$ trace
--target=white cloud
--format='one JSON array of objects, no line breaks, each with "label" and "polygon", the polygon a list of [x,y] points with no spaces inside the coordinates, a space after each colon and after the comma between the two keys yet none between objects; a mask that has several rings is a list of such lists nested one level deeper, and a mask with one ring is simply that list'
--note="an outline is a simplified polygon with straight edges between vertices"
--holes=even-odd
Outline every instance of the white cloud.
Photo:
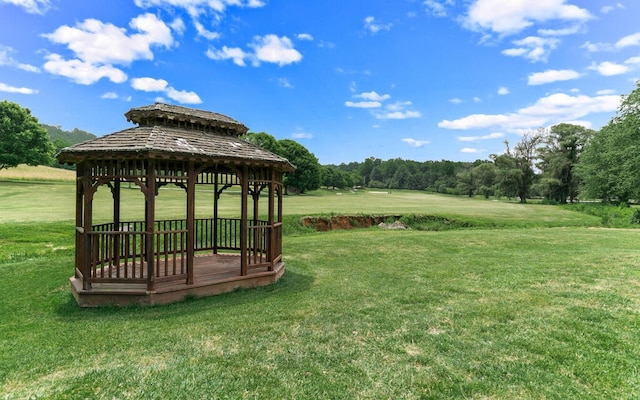
[{"label": "white cloud", "polygon": [[0,66],[6,66],[13,67],[29,72],[40,73],[40,68],[32,65],[28,64],[21,63],[14,59],[12,54],[16,52],[12,47],[0,45]]},{"label": "white cloud", "polygon": [[449,99],[449,103],[450,102],[454,104],[459,104],[463,102],[461,99],[457,98],[451,98],[453,99]]},{"label": "white cloud", "polygon": [[617,49],[621,49],[627,47],[635,46],[639,46],[640,44],[640,32],[623,37],[614,44]]},{"label": "white cloud", "polygon": [[504,134],[499,132],[495,132],[487,135],[481,136],[463,136],[457,137],[457,140],[464,142],[472,142],[484,140],[499,139],[505,136],[504,135]]},{"label": "white cloud", "polygon": [[576,25],[565,28],[555,29],[539,29],[538,34],[545,36],[565,36],[575,34],[583,31],[583,27],[580,25]]},{"label": "white cloud", "polygon": [[300,33],[302,34],[299,34],[295,37],[299,40],[306,40],[311,41],[313,40],[313,36],[309,34],[305,33]]},{"label": "white cloud", "polygon": [[478,31],[489,31],[503,36],[515,34],[537,23],[560,20],[574,23],[585,22],[593,17],[587,10],[570,4],[566,4],[565,0],[524,1],[484,0],[476,0],[469,8],[464,18],[464,26],[470,29]]},{"label": "white cloud", "polygon": [[131,87],[137,90],[148,92],[161,92],[166,90],[168,86],[168,82],[163,79],[158,79],[147,77],[141,78],[135,78],[131,80]]},{"label": "white cloud", "polygon": [[129,26],[134,30],[139,32],[128,36],[124,29],[109,23],[104,23],[95,19],[88,19],[78,24],[74,27],[66,26],[61,26],[52,33],[42,35],[54,43],[66,45],[78,58],[85,62],[93,64],[122,64],[127,65],[136,60],[152,60],[154,56],[151,47],[156,46],[162,46],[169,49],[174,43],[170,28],[153,14],[144,14],[131,20]]},{"label": "white cloud", "polygon": [[604,6],[600,9],[601,13],[606,14],[616,9],[616,8],[620,9],[624,9],[625,7],[623,4],[619,3],[618,3],[614,6]]},{"label": "white cloud", "polygon": [[100,97],[103,99],[117,99],[119,96],[114,92],[106,92]]},{"label": "white cloud", "polygon": [[34,94],[38,93],[38,90],[24,87],[16,87],[5,84],[0,82],[0,92],[14,93],[23,94]]},{"label": "white cloud", "polygon": [[389,31],[393,25],[392,23],[382,24],[383,23],[378,23],[376,22],[374,17],[373,16],[369,16],[364,19],[364,27],[373,34],[375,34],[380,31],[383,30]]},{"label": "white cloud", "polygon": [[623,63],[632,65],[639,64],[640,64],[640,56],[637,56],[629,58]]},{"label": "white cloud", "polygon": [[313,135],[310,133],[301,132],[297,132],[292,134],[292,138],[297,139],[313,139]]},{"label": "white cloud", "polygon": [[613,49],[611,45],[606,43],[591,43],[590,41],[586,41],[580,48],[583,48],[590,52],[607,51],[609,51]]},{"label": "white cloud", "polygon": [[194,26],[199,36],[203,37],[208,40],[215,40],[220,38],[220,34],[217,32],[211,31],[207,29],[203,26],[203,24],[198,21],[194,21]]},{"label": "white cloud", "polygon": [[455,120],[443,120],[437,124],[441,128],[462,130],[473,129],[496,128],[511,132],[517,132],[521,130],[529,130],[548,125],[582,118],[592,113],[609,112],[616,112],[620,102],[620,97],[613,95],[602,95],[591,97],[584,95],[573,96],[562,93],[556,93],[539,99],[536,103],[531,106],[523,108],[511,113],[503,114],[474,114]]},{"label": "white cloud", "polygon": [[402,119],[417,118],[421,118],[421,113],[416,111],[396,111],[394,112],[382,113],[376,114],[376,118],[385,120],[388,119],[396,119],[400,120]]},{"label": "white cloud", "polygon": [[286,78],[279,78],[278,80],[278,84],[282,87],[291,89],[295,87],[289,82],[290,81]]},{"label": "white cloud", "polygon": [[424,146],[430,143],[430,141],[426,140],[418,140],[411,138],[403,138],[402,141],[406,143],[410,146],[415,148],[419,148]]},{"label": "white cloud", "polygon": [[569,69],[562,70],[548,70],[543,72],[533,73],[528,76],[528,85],[539,85],[546,84],[559,81],[563,81],[576,79],[582,76],[577,71]]},{"label": "white cloud", "polygon": [[134,0],[135,5],[141,8],[161,7],[168,8],[180,8],[184,9],[192,16],[198,16],[209,12],[222,13],[230,6],[237,6],[251,8],[259,8],[264,6],[265,2],[258,0],[249,0],[245,1],[239,0]]},{"label": "white cloud", "polygon": [[607,76],[621,75],[629,71],[629,67],[621,64],[618,64],[606,61],[607,62],[602,62],[598,64],[593,63],[588,69],[597,71],[600,75]]},{"label": "white cloud", "polygon": [[253,52],[247,52],[238,47],[230,48],[225,46],[220,50],[213,48],[209,48],[206,53],[206,56],[214,60],[224,60],[231,59],[237,66],[246,66],[246,60],[250,60],[253,66],[257,67],[263,62],[273,63],[282,66],[289,64],[298,62],[302,59],[302,55],[294,48],[291,40],[285,36],[279,37],[273,34],[269,34],[264,36],[258,36],[254,37],[254,41],[247,46],[253,48]]},{"label": "white cloud", "polygon": [[510,93],[509,89],[503,86],[499,88],[497,92],[500,95],[506,95]]},{"label": "white cloud", "polygon": [[[261,61],[277,64],[281,66],[293,63],[298,62],[302,59],[302,55],[298,51],[294,49],[291,40],[285,36],[279,37],[273,34],[269,34],[262,37],[256,36],[253,43],[249,45],[255,52],[255,57],[258,63]],[[253,64],[257,64],[255,60]]]},{"label": "white cloud", "polygon": [[454,0],[425,0],[423,3],[425,6],[428,13],[437,17],[443,17],[447,16],[447,7],[454,6]]},{"label": "white cloud", "polygon": [[478,149],[472,148],[464,148],[460,150],[463,153],[472,154],[476,154],[485,152],[485,150]]},{"label": "white cloud", "polygon": [[220,50],[213,48],[209,48],[205,54],[208,57],[214,60],[221,60],[232,59],[234,63],[239,66],[246,66],[245,59],[250,57],[250,54],[246,53],[240,48],[230,48],[225,46]]},{"label": "white cloud", "polygon": [[36,14],[45,14],[51,7],[51,0],[0,0],[0,3],[12,4],[19,7],[23,8],[27,13]]},{"label": "white cloud", "polygon": [[377,101],[363,101],[359,102],[345,101],[345,106],[353,108],[377,108],[381,107],[381,103]]},{"label": "white cloud", "polygon": [[596,92],[597,95],[608,95],[615,94],[616,92],[615,90],[611,89],[604,89]]},{"label": "white cloud", "polygon": [[546,38],[534,36],[530,36],[523,39],[512,41],[517,47],[503,50],[502,54],[509,56],[523,57],[533,62],[543,61],[546,62],[552,50],[556,49],[560,41],[555,38]]},{"label": "white cloud", "polygon": [[473,101],[476,103],[478,103],[482,101],[482,99],[481,98],[476,96],[476,97],[473,98]]},{"label": "white cloud", "polygon": [[383,101],[391,98],[392,97],[388,94],[381,95],[374,91],[370,91],[372,92],[364,92],[360,94],[355,95],[352,97],[361,98],[365,100],[376,101]]},{"label": "white cloud", "polygon": [[45,57],[46,61],[43,66],[46,71],[52,74],[66,77],[79,84],[88,85],[94,84],[102,78],[106,78],[115,83],[124,83],[127,79],[127,75],[121,70],[110,65],[97,65],[77,59],[69,60],[64,60],[59,54],[50,54]]},{"label": "white cloud", "polygon": [[131,80],[131,87],[137,90],[148,92],[161,92],[171,99],[184,104],[199,104],[203,102],[198,95],[194,92],[178,90],[170,86],[166,80],[147,77],[135,78]]}]

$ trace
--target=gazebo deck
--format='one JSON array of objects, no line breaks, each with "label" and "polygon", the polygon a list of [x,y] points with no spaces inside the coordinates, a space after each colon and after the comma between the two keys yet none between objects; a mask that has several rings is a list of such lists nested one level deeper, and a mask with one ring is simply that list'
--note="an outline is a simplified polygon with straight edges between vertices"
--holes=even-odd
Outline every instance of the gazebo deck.
[{"label": "gazebo deck", "polygon": [[187,284],[186,279],[174,280],[161,280],[157,282],[153,291],[148,291],[145,284],[128,284],[94,283],[90,289],[82,290],[82,280],[74,277],[70,278],[72,293],[79,305],[86,307],[91,307],[105,305],[144,305],[165,304],[179,301],[188,296],[207,296],[229,292],[239,288],[248,288],[268,285],[274,283],[284,274],[285,266],[283,262],[276,263],[272,272],[265,266],[250,268],[247,275],[242,276],[240,272],[241,259],[239,255],[233,254],[216,254],[212,255],[199,255],[194,258],[194,284]]}]

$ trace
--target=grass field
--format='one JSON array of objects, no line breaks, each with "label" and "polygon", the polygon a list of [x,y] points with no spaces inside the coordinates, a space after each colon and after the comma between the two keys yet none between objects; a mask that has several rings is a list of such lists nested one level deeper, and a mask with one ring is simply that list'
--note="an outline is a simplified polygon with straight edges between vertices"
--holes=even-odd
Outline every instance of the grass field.
[{"label": "grass field", "polygon": [[[295,225],[304,214],[431,214],[474,222],[474,229],[439,231],[365,229],[322,233],[291,227],[283,240],[287,274],[275,285],[157,307],[79,309],[70,294],[67,281],[73,270],[73,184],[2,180],[0,184],[0,273],[3,299],[0,303],[0,398],[103,399],[212,398],[243,399],[634,399],[640,397],[640,263],[639,230],[602,228],[601,218],[559,207],[509,203],[407,192],[379,193],[344,193],[320,192],[285,199],[286,224]],[[161,194],[169,212],[179,211],[180,197],[169,191]],[[232,213],[235,195],[229,193],[226,205]]]}]

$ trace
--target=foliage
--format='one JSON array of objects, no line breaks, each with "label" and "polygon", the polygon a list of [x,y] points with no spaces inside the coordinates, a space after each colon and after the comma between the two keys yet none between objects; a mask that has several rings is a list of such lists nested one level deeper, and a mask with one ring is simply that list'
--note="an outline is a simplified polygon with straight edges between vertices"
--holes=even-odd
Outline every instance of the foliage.
[{"label": "foliage", "polygon": [[539,130],[538,132],[525,132],[511,150],[508,141],[505,141],[506,149],[506,153],[499,156],[493,156],[496,165],[499,171],[499,179],[500,185],[504,193],[510,198],[513,193],[519,198],[521,203],[525,203],[530,196],[532,186],[536,178],[536,174],[534,168],[537,155],[537,149],[543,138],[542,134]]},{"label": "foliage", "polygon": [[59,140],[70,145],[79,143],[96,138],[94,134],[75,128],[71,131],[66,131],[61,129],[61,126],[55,126],[44,124],[40,124],[46,130],[49,137],[52,142]]},{"label": "foliage", "polygon": [[19,104],[3,100],[0,104],[0,170],[7,168],[15,167],[20,164],[25,164],[33,166],[42,164],[47,165],[51,162],[54,149],[47,136],[46,132],[39,124],[37,118],[31,115],[31,111],[26,108],[22,108]]},{"label": "foliage", "polygon": [[627,202],[631,199],[640,199],[640,135],[640,81],[630,95],[624,97],[616,116],[593,137],[587,144],[577,168],[579,173],[582,178],[585,192],[589,197],[601,199],[605,201],[614,201]]},{"label": "foliage", "polygon": [[548,134],[543,140],[544,146],[538,150],[541,161],[537,166],[542,171],[541,178],[545,197],[558,203],[574,202],[579,192],[580,181],[578,175],[574,173],[574,168],[578,163],[584,147],[590,138],[596,133],[592,130],[576,125],[563,123],[551,127]]},{"label": "foliage", "polygon": [[296,168],[295,172],[287,174],[284,179],[284,185],[287,191],[293,191],[297,193],[304,193],[308,191],[314,190],[319,188],[321,183],[320,170],[320,165],[317,158],[303,146],[294,140],[288,139],[283,139],[278,142],[282,152],[281,155],[289,160]]}]

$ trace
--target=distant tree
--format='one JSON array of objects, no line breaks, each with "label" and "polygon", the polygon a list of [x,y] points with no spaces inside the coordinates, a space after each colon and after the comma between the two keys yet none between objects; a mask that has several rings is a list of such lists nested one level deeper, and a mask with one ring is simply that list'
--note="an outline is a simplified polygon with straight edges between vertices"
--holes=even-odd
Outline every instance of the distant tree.
[{"label": "distant tree", "polygon": [[614,201],[627,202],[632,199],[640,199],[640,82],[638,82],[635,89],[628,95],[624,95],[616,116],[588,141],[577,166],[577,170],[583,181],[584,190],[590,198],[599,198],[605,201]]},{"label": "distant tree", "polygon": [[494,157],[494,162],[498,170],[498,179],[503,193],[510,197],[511,191],[515,188],[515,194],[519,199],[521,203],[525,203],[530,196],[532,186],[536,177],[535,169],[535,162],[537,155],[538,146],[543,138],[541,130],[536,132],[525,132],[521,137],[520,141],[512,148],[509,146],[509,142],[505,140],[506,150],[505,154]]},{"label": "distant tree", "polygon": [[473,174],[477,191],[481,194],[487,199],[495,193],[495,189],[496,183],[497,173],[495,164],[490,162],[482,162],[482,163],[475,165],[472,169]]},{"label": "distant tree", "polygon": [[590,138],[596,133],[592,130],[576,125],[563,123],[551,127],[548,134],[543,140],[544,146],[539,149],[540,162],[538,166],[542,172],[541,179],[542,187],[546,198],[560,203],[573,202],[578,194],[580,183],[579,176],[575,173],[574,168],[578,163],[584,147]]},{"label": "distant tree", "polygon": [[474,172],[471,166],[470,166],[464,170],[457,173],[457,190],[462,194],[472,197],[476,189],[476,181]]},{"label": "distant tree", "polygon": [[0,104],[0,170],[7,168],[15,167],[20,164],[25,164],[34,166],[43,164],[47,165],[51,163],[54,149],[48,138],[46,130],[40,126],[36,117],[32,116],[30,110],[26,108],[22,108],[19,104],[3,100]]},{"label": "distant tree", "polygon": [[280,155],[288,159],[296,168],[295,172],[285,176],[284,181],[285,189],[298,193],[303,193],[307,191],[315,190],[319,188],[321,183],[321,178],[320,165],[317,158],[302,145],[295,141],[290,139],[284,139],[277,142],[281,150]]},{"label": "distant tree", "polygon": [[244,139],[251,143],[260,147],[275,154],[282,156],[282,150],[277,139],[268,133],[262,132],[257,133],[249,132],[244,137]]}]

